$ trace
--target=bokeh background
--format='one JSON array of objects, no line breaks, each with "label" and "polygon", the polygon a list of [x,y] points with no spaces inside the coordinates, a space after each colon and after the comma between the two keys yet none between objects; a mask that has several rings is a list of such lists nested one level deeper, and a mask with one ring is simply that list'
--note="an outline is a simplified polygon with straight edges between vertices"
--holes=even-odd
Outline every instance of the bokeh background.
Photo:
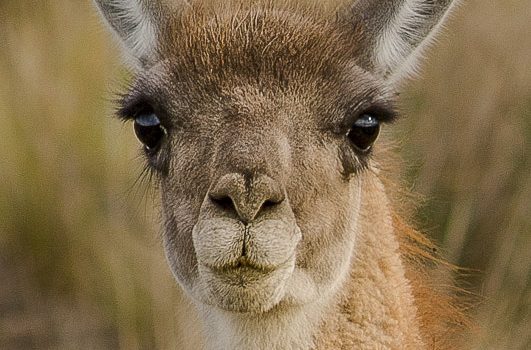
[{"label": "bokeh background", "polygon": [[[147,184],[136,181],[142,168],[137,143],[129,126],[106,117],[112,114],[111,95],[129,75],[119,62],[119,54],[88,0],[0,0],[0,349],[172,349],[181,330],[173,323],[179,311],[175,302],[180,296],[165,263],[157,234],[156,200]],[[482,297],[472,314],[479,327],[463,345],[463,349],[531,349],[531,2],[527,0],[468,0],[452,19],[446,34],[429,54],[421,78],[406,85],[403,95],[403,119],[394,127],[407,167],[407,185],[425,198],[416,215],[421,227],[440,244],[451,262],[470,269],[465,281],[470,291]]]}]

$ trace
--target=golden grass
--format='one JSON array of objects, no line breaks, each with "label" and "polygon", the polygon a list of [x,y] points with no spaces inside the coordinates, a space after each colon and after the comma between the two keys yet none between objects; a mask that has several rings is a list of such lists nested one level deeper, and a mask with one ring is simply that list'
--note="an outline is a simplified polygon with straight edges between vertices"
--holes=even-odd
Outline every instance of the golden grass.
[{"label": "golden grass", "polygon": [[[172,322],[177,311],[170,301],[179,297],[156,237],[156,214],[149,199],[143,199],[143,188],[130,190],[142,165],[136,158],[138,146],[129,128],[105,117],[111,114],[110,92],[126,74],[120,67],[117,52],[88,2],[42,0],[38,2],[1,0],[0,13],[0,209],[0,348],[172,348],[179,331]],[[485,349],[526,349],[531,347],[531,124],[531,3],[524,0],[485,1],[468,0],[449,26],[448,35],[433,49],[421,79],[408,85],[403,96],[404,117],[396,128],[407,160],[416,165],[410,170],[412,187],[428,198],[419,215],[432,235],[441,241],[453,263],[481,271],[468,279],[472,289],[485,296],[475,318],[483,329],[462,348]]]},{"label": "golden grass", "polygon": [[531,68],[531,41],[528,35],[530,31],[531,3],[524,1],[487,2],[481,1],[468,1],[450,25],[451,30],[430,57],[423,76],[408,89],[405,98],[405,109],[411,117],[404,119],[402,124],[406,154],[422,162],[415,171],[414,187],[429,198],[424,214],[428,225],[437,225],[431,231],[440,238],[452,262],[477,270],[469,279],[471,287],[486,298],[479,309],[477,319],[483,330],[466,348],[485,349],[528,349],[531,345],[531,215]]}]

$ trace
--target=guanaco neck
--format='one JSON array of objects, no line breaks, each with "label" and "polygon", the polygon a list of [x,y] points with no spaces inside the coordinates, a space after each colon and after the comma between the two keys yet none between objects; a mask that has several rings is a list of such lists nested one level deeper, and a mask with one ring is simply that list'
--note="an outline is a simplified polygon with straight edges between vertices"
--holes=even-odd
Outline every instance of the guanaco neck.
[{"label": "guanaco neck", "polygon": [[317,350],[337,349],[421,349],[425,348],[421,338],[411,286],[405,275],[405,269],[399,250],[398,239],[394,231],[389,202],[382,183],[376,178],[370,178],[364,186],[362,214],[360,222],[362,226],[356,247],[356,255],[352,265],[350,276],[339,295],[333,309],[328,310],[315,337]]}]

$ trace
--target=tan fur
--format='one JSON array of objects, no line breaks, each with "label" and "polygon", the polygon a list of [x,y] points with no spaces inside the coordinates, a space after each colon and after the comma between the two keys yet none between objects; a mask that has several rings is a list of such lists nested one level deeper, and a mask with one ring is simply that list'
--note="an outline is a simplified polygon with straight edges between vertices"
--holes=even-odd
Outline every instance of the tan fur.
[{"label": "tan fur", "polygon": [[393,225],[392,213],[382,184],[375,173],[366,177],[362,214],[364,225],[358,243],[358,252],[351,271],[349,280],[345,285],[335,310],[325,319],[323,328],[320,333],[318,349],[411,349],[423,348],[424,344],[420,335],[416,309],[409,280],[405,277],[405,270],[399,249],[399,243]]},{"label": "tan fur", "polygon": [[[164,223],[163,242],[169,265],[197,315],[181,321],[201,328],[199,341],[205,349],[301,349],[408,349],[443,348],[447,322],[437,322],[444,308],[452,305],[443,293],[432,293],[423,263],[435,261],[425,249],[431,245],[399,219],[394,205],[397,197],[378,164],[387,162],[381,140],[368,152],[358,149],[347,135],[358,118],[369,113],[383,124],[393,115],[395,80],[448,14],[452,0],[386,0],[379,2],[360,0],[348,6],[327,6],[342,11],[336,14],[315,2],[238,1],[182,3],[171,15],[144,0],[96,0],[104,14],[126,45],[142,48],[134,83],[121,102],[120,116],[136,121],[143,114],[157,115],[165,131],[158,147],[145,155],[161,191]],[[435,296],[439,309],[430,310]]]},{"label": "tan fur", "polygon": [[437,247],[427,238],[404,222],[404,220],[395,214],[393,222],[396,234],[400,242],[400,252],[406,268],[406,277],[410,282],[418,311],[417,312],[421,333],[429,348],[436,349],[458,349],[463,335],[474,328],[473,324],[466,313],[466,309],[474,303],[472,296],[466,296],[466,291],[451,284],[454,278],[462,273],[460,269],[455,266],[436,256]]}]

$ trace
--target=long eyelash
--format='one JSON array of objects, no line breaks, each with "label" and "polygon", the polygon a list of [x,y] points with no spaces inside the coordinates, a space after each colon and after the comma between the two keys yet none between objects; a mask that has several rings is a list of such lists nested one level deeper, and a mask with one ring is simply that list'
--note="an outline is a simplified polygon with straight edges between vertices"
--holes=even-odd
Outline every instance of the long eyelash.
[{"label": "long eyelash", "polygon": [[127,192],[133,196],[133,198],[139,202],[146,202],[149,198],[153,198],[155,191],[157,187],[157,182],[152,180],[157,176],[152,166],[145,162],[145,157],[142,155],[140,155],[136,158],[142,158],[143,162],[142,168],[138,175],[129,188]]},{"label": "long eyelash", "polygon": [[127,121],[134,119],[134,116],[130,113],[130,109],[128,105],[123,105],[123,99],[117,99],[115,104],[116,104],[115,116],[122,121],[126,122]]},{"label": "long eyelash", "polygon": [[[367,99],[353,100],[345,106],[348,118],[344,122],[350,125],[363,114],[370,114],[377,118],[380,123],[392,123],[397,119],[399,114],[395,102],[392,98],[378,97],[376,89],[372,93],[372,97]],[[369,91],[369,95],[371,95],[371,91]]]},{"label": "long eyelash", "polygon": [[393,123],[397,119],[399,114],[394,104],[385,101],[383,102],[377,102],[375,103],[365,110],[362,110],[361,114],[366,113],[374,115],[380,122],[385,123]]},{"label": "long eyelash", "polygon": [[130,203],[136,203],[134,212],[139,213],[143,212],[144,218],[147,219],[150,217],[148,209],[152,204],[156,197],[156,191],[157,186],[152,186],[156,183],[152,181],[153,174],[149,174],[152,172],[144,161],[142,168],[138,175],[135,179],[125,191],[124,195],[128,198]]},{"label": "long eyelash", "polygon": [[153,110],[153,103],[149,99],[144,96],[133,96],[136,94],[123,96],[118,100],[117,105],[119,106],[115,113],[119,119],[126,121],[134,119],[139,113],[150,111],[151,113]]}]

